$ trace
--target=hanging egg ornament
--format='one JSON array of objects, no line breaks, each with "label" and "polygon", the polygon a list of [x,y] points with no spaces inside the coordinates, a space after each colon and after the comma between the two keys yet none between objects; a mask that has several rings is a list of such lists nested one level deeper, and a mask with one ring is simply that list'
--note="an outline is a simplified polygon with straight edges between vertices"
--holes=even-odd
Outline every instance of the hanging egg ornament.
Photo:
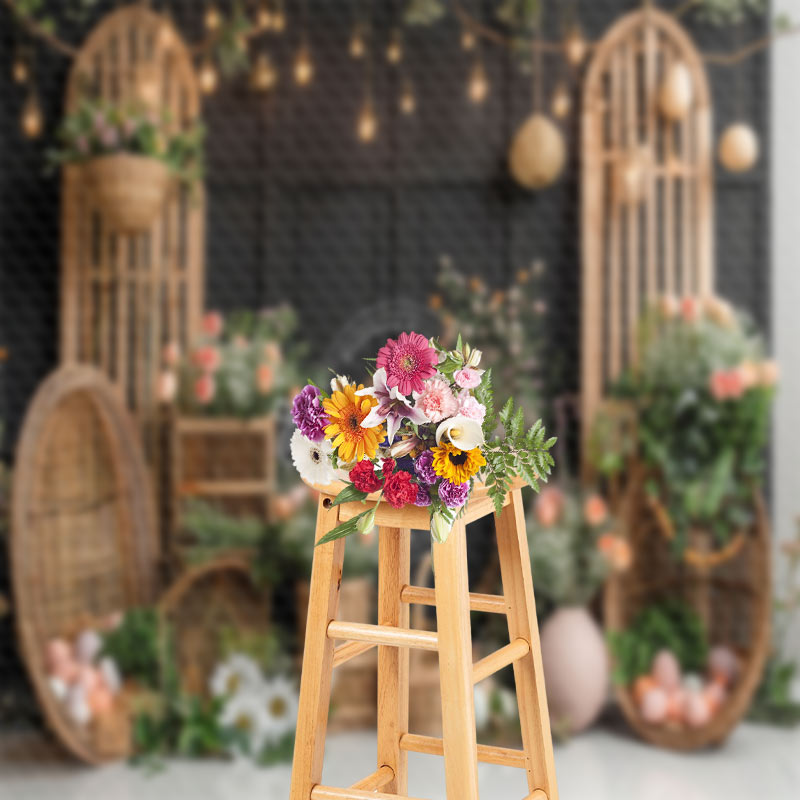
[{"label": "hanging egg ornament", "polygon": [[271,59],[267,53],[260,53],[258,56],[254,65],[251,77],[251,84],[254,89],[258,91],[268,91],[274,87],[277,81],[277,73]]},{"label": "hanging egg ornament", "polygon": [[488,78],[482,58],[477,58],[474,63],[470,76],[468,84],[468,96],[472,103],[479,104],[483,103],[488,94],[489,86]]},{"label": "hanging egg ornament", "polygon": [[20,123],[23,134],[30,139],[36,139],[41,135],[44,123],[42,110],[37,93],[31,90],[23,107],[21,119]]},{"label": "hanging egg ornament", "polygon": [[274,19],[270,4],[267,0],[263,0],[259,4],[256,15],[256,28],[262,31],[270,30],[274,25]]},{"label": "hanging egg ornament", "polygon": [[399,107],[401,112],[405,115],[411,115],[415,113],[416,109],[416,99],[414,91],[413,85],[409,79],[405,80],[399,101]]},{"label": "hanging egg ornament", "polygon": [[567,117],[571,110],[571,97],[568,88],[565,83],[561,82],[556,86],[551,101],[551,113],[557,119],[563,119]]},{"label": "hanging egg ornament", "polygon": [[211,56],[207,55],[203,60],[199,74],[199,83],[201,91],[207,95],[212,94],[217,88],[219,80],[217,69]]},{"label": "hanging egg ornament", "polygon": [[586,56],[588,45],[579,26],[574,24],[570,29],[565,38],[563,43],[564,57],[571,66],[576,67],[580,65],[584,60]]},{"label": "hanging egg ornament", "polygon": [[352,58],[359,59],[363,57],[365,53],[365,46],[364,37],[361,25],[357,25],[352,32],[349,44],[349,53]]},{"label": "hanging egg ornament", "polygon": [[470,28],[464,27],[461,33],[461,46],[463,50],[470,51],[474,49],[476,42],[475,34],[473,32]]},{"label": "hanging egg ornament", "polygon": [[403,57],[403,51],[402,36],[399,30],[395,29],[392,33],[391,38],[386,49],[386,59],[391,64],[399,64]]},{"label": "hanging egg ornament", "polygon": [[744,123],[734,123],[725,130],[720,139],[718,149],[718,155],[720,162],[727,170],[737,173],[746,172],[754,166],[759,157],[760,148],[758,136],[752,127]]},{"label": "hanging egg ornament", "polygon": [[523,187],[536,190],[544,188],[554,182],[562,172],[566,159],[566,146],[560,130],[547,116],[535,112],[523,123],[514,136],[509,155],[510,171],[515,180]]},{"label": "hanging egg ornament", "polygon": [[15,83],[19,84],[23,84],[27,82],[30,76],[30,72],[26,58],[20,54],[16,54],[12,63],[12,77]]},{"label": "hanging egg ornament", "polygon": [[372,100],[369,97],[365,102],[361,110],[357,123],[357,133],[358,137],[362,142],[367,143],[371,142],[376,138],[378,124]]},{"label": "hanging egg ornament", "polygon": [[693,99],[693,86],[691,73],[687,65],[679,61],[669,67],[659,90],[658,103],[660,111],[667,119],[674,121],[684,119],[691,107]]},{"label": "hanging egg ornament", "polygon": [[299,49],[295,58],[294,67],[294,75],[295,83],[301,86],[306,86],[312,81],[314,73],[314,68],[309,47],[307,43],[303,43]]},{"label": "hanging egg ornament", "polygon": [[221,15],[215,3],[211,3],[207,5],[204,16],[204,23],[207,30],[211,32],[216,32],[219,28],[221,24]]}]

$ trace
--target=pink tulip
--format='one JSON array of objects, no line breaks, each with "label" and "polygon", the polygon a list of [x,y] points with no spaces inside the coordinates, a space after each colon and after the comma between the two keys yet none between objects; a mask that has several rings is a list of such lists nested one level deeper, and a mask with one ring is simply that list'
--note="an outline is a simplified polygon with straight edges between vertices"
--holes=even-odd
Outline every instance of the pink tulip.
[{"label": "pink tulip", "polygon": [[608,508],[603,498],[596,494],[594,494],[587,498],[584,504],[584,516],[587,523],[592,526],[600,525],[607,517],[608,513]]},{"label": "pink tulip", "polygon": [[201,324],[202,331],[205,335],[216,338],[221,334],[224,326],[224,321],[222,315],[217,311],[209,311],[204,314]]},{"label": "pink tulip", "polygon": [[208,405],[213,399],[215,394],[216,388],[214,380],[210,374],[206,373],[201,376],[195,381],[194,388],[195,399],[202,405]]},{"label": "pink tulip", "polygon": [[221,358],[219,350],[211,345],[198,348],[192,353],[192,360],[195,366],[207,373],[214,373],[219,367],[221,362]]}]

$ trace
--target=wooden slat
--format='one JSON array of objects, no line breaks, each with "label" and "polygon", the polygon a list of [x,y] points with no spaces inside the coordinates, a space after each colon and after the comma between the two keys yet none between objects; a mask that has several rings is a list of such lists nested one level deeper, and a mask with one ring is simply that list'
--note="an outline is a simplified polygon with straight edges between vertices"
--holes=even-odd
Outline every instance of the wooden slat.
[{"label": "wooden slat", "polygon": [[179,494],[186,496],[251,496],[265,494],[271,489],[269,483],[263,479],[255,480],[216,480],[186,481],[178,487]]},{"label": "wooden slat", "polygon": [[[628,202],[626,212],[627,243],[626,254],[627,277],[626,282],[626,337],[628,364],[636,361],[636,331],[640,309],[640,289],[639,280],[640,270],[639,247],[640,234],[639,230],[640,208],[638,196],[634,202]],[[638,132],[639,109],[637,100],[639,75],[637,62],[631,42],[626,48],[625,59],[626,87],[625,107],[626,111],[626,139],[628,152],[638,160],[642,158]]]},{"label": "wooden slat", "polygon": [[313,789],[310,794],[311,800],[419,800],[419,798],[410,798],[398,795],[351,789],[343,789],[319,785],[313,787]]},{"label": "wooden slat", "polygon": [[[608,257],[608,311],[607,372],[605,376],[606,383],[613,381],[619,374],[622,368],[621,291],[621,230],[622,210],[620,193],[614,188],[611,192],[611,206],[609,210]],[[610,128],[610,147],[616,155],[617,169],[621,164],[623,150],[622,138],[623,134],[619,110],[622,106],[623,99],[622,88],[622,53],[616,50],[611,58],[610,75],[610,92],[609,105],[611,117]],[[596,298],[594,302],[603,302],[602,298]]]},{"label": "wooden slat", "polygon": [[358,782],[352,785],[350,789],[355,790],[375,792],[385,789],[394,779],[395,775],[393,769],[387,765],[383,765],[375,772]]},{"label": "wooden slat", "polygon": [[327,638],[334,640],[345,640],[371,643],[379,645],[419,649],[433,651],[438,650],[438,637],[434,632],[341,621],[331,621],[327,628]]},{"label": "wooden slat", "polygon": [[474,664],[473,671],[473,683],[478,683],[527,655],[530,651],[530,646],[527,640],[518,638],[505,646]]},{"label": "wooden slat", "polygon": [[646,231],[645,237],[646,283],[645,295],[648,303],[654,302],[659,292],[657,268],[657,253],[656,246],[657,226],[655,170],[655,162],[657,158],[655,151],[657,111],[657,85],[656,81],[657,63],[657,45],[656,32],[652,24],[647,24],[644,31],[644,95],[646,103],[644,111],[646,118],[647,140],[651,148],[650,161],[646,178],[644,203],[645,201]]},{"label": "wooden slat", "polygon": [[333,667],[336,668],[372,650],[377,645],[367,642],[348,642],[335,648],[334,654]]},{"label": "wooden slat", "polygon": [[[504,597],[497,595],[470,593],[470,610],[475,611],[498,614],[506,614],[506,603]],[[401,599],[404,603],[431,606],[435,606],[435,589],[409,585],[404,587],[401,592]]]},{"label": "wooden slat", "polygon": [[[480,762],[522,769],[526,769],[526,757],[524,752],[520,750],[477,744],[477,755]],[[430,755],[442,756],[444,752],[443,740],[439,738],[414,734],[409,734],[401,738],[400,747],[407,751]]]}]

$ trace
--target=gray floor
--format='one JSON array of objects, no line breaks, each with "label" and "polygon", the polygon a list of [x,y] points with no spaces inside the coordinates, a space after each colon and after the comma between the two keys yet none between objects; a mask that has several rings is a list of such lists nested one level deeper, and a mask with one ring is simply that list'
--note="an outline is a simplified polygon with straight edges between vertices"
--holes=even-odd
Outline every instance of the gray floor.
[{"label": "gray floor", "polygon": [[[621,735],[598,729],[557,747],[556,760],[561,800],[798,800],[800,796],[800,732],[742,724],[722,750],[694,755],[680,755],[658,751]],[[29,740],[0,741],[0,799],[5,800],[222,800],[285,800],[288,796],[289,766],[258,770],[246,764],[231,765],[208,762],[171,762],[164,772],[153,776],[123,765],[97,769],[78,768],[54,757],[51,751]],[[331,737],[327,749],[325,782],[344,787],[374,770],[375,740],[366,733]],[[481,764],[481,800],[521,800],[528,794],[520,771]],[[445,800],[441,760],[435,757],[411,755],[411,793],[414,797]]]}]

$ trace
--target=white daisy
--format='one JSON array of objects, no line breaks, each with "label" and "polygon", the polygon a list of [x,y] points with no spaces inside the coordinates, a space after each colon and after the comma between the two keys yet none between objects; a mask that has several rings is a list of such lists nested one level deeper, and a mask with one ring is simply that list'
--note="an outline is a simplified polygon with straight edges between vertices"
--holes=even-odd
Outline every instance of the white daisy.
[{"label": "white daisy", "polygon": [[215,667],[209,682],[210,691],[216,697],[231,697],[241,692],[256,694],[261,690],[263,683],[263,677],[260,667],[251,657],[241,653],[234,653]]},{"label": "white daisy", "polygon": [[298,697],[293,683],[285,677],[278,677],[266,681],[261,692],[261,698],[268,720],[266,732],[267,742],[274,743],[280,741],[283,737],[295,730],[297,721],[298,709]]},{"label": "white daisy", "polygon": [[290,445],[293,464],[300,474],[301,478],[311,484],[326,485],[335,480],[336,476],[331,463],[332,447],[330,442],[326,440],[318,443],[311,441],[297,429],[292,436]]},{"label": "white daisy", "polygon": [[[219,723],[223,728],[237,732],[245,740],[247,752],[252,755],[257,755],[263,749],[269,729],[270,723],[266,708],[263,702],[261,692],[245,690],[237,692],[225,704],[220,714]],[[239,748],[242,744],[242,740],[237,737],[234,747]]]}]

